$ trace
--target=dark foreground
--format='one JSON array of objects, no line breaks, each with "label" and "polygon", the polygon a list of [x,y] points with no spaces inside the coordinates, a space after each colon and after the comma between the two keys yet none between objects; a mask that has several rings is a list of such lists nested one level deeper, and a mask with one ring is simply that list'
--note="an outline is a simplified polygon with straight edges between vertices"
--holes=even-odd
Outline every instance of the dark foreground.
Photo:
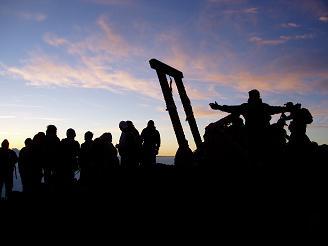
[{"label": "dark foreground", "polygon": [[161,224],[167,223],[167,230],[172,231],[185,229],[190,231],[189,238],[196,232],[203,230],[212,235],[230,235],[234,238],[244,235],[266,235],[272,239],[284,235],[300,237],[308,237],[315,239],[327,232],[327,188],[325,174],[321,173],[295,172],[278,173],[271,170],[250,169],[246,170],[209,170],[198,168],[180,170],[173,167],[163,166],[148,170],[117,170],[108,175],[108,181],[100,183],[93,187],[84,187],[77,182],[69,192],[51,191],[45,187],[37,194],[13,193],[7,201],[0,202],[0,210],[3,215],[17,216],[18,220],[27,217],[29,222],[38,219],[40,224],[45,224],[50,221],[56,221],[65,225],[81,222],[80,226],[92,229],[95,223],[87,224],[88,219],[101,220],[96,225],[115,221],[118,225],[124,221],[122,230],[127,230],[132,226],[136,230],[148,230]]}]

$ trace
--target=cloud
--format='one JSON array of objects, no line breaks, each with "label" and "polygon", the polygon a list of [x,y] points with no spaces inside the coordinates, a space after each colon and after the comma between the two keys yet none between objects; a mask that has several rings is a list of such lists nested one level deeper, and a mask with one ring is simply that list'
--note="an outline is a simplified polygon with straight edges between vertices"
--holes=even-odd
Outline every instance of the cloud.
[{"label": "cloud", "polygon": [[[150,81],[148,81],[136,78],[127,72],[119,70],[109,72],[105,69],[97,66],[90,61],[89,65],[86,61],[84,64],[77,66],[73,66],[68,64],[64,64],[60,61],[58,61],[44,54],[37,53],[31,55],[24,66],[18,67],[12,67],[8,66],[3,68],[9,76],[20,78],[28,82],[28,85],[44,87],[54,86],[65,87],[99,88],[107,90],[116,93],[122,93],[130,91],[156,98],[158,93]],[[144,88],[141,91],[140,88]]]},{"label": "cloud", "polygon": [[288,41],[285,39],[280,38],[278,39],[265,39],[255,36],[254,36],[250,38],[249,37],[249,41],[256,44],[257,45],[279,45],[284,43]]},{"label": "cloud", "polygon": [[142,49],[130,42],[121,35],[115,31],[105,17],[101,16],[96,23],[97,29],[90,35],[82,39],[74,41],[64,38],[52,33],[46,33],[43,38],[45,42],[56,49],[61,49],[66,56],[70,56],[70,63],[68,63],[66,58],[46,54],[41,51],[32,51],[20,66],[11,66],[0,64],[0,72],[5,75],[25,80],[28,85],[43,87],[54,87],[52,86],[67,87],[97,88],[120,94],[130,92],[134,92],[140,95],[155,98],[159,98],[160,92],[153,82],[136,76],[125,67],[127,60],[134,60],[139,61],[142,54]]},{"label": "cloud", "polygon": [[13,119],[17,117],[13,115],[0,115],[0,119]]},{"label": "cloud", "polygon": [[47,15],[42,13],[26,12],[18,12],[17,15],[20,18],[25,20],[32,21],[43,22],[45,19],[46,21]]},{"label": "cloud", "polygon": [[287,28],[297,28],[301,27],[301,25],[291,22],[287,22],[289,23],[285,23],[281,24],[282,27]]},{"label": "cloud", "polygon": [[8,108],[6,107],[15,108],[28,108],[30,109],[43,108],[43,106],[34,105],[22,104],[18,104],[6,103],[2,103],[1,102],[0,107]]},{"label": "cloud", "polygon": [[205,118],[214,119],[219,118],[224,115],[227,113],[225,113],[220,111],[216,111],[211,109],[210,106],[199,106],[197,105],[193,107],[193,111],[196,118]]},{"label": "cloud", "polygon": [[255,7],[251,7],[253,8],[236,9],[228,9],[223,11],[224,14],[257,14],[259,8]]},{"label": "cloud", "polygon": [[133,3],[133,1],[131,0],[84,0],[85,2],[90,3],[104,5],[124,5]]},{"label": "cloud", "polygon": [[[224,45],[222,49],[212,50],[212,53],[198,53],[197,49],[190,51],[184,46],[181,45],[178,38],[165,39],[171,48],[163,60],[170,65],[182,71],[185,77],[184,82],[189,82],[193,87],[187,89],[188,95],[198,91],[202,93],[193,95],[194,99],[201,99],[206,100],[205,95],[209,98],[213,97],[216,98],[221,96],[210,92],[216,92],[217,86],[223,86],[226,88],[231,88],[240,92],[244,92],[250,89],[257,88],[262,91],[278,93],[305,93],[317,91],[321,93],[328,93],[327,86],[328,73],[326,67],[328,56],[321,52],[306,51],[302,50],[302,52],[297,51],[291,52],[277,56],[274,60],[264,61],[260,68],[252,69],[251,64],[247,64],[243,61],[254,58],[254,52],[250,52],[250,57],[241,57],[231,51],[226,55],[227,50]],[[305,35],[286,36],[282,36],[278,39],[278,43],[284,43],[293,40],[300,40],[312,38],[312,34],[303,34]],[[264,43],[262,39],[255,39],[254,41]],[[200,89],[194,85],[201,85]],[[221,60],[216,54],[220,54]],[[271,45],[276,44],[271,41]],[[194,80],[197,84],[193,85]]]},{"label": "cloud", "polygon": [[321,21],[327,23],[328,21],[328,16],[322,16],[318,19]]},{"label": "cloud", "polygon": [[119,58],[126,57],[124,58],[130,57],[134,55],[139,55],[142,51],[142,49],[133,45],[116,31],[111,24],[110,24],[105,16],[100,16],[97,20],[96,24],[98,28],[97,32],[81,40],[75,41],[70,41],[62,37],[58,37],[56,34],[50,33],[46,33],[43,38],[46,43],[52,46],[57,47],[63,46],[70,54],[83,56],[90,57],[94,57],[98,56],[98,59],[104,59],[108,60],[109,57],[114,58],[121,57]]},{"label": "cloud", "polygon": [[35,120],[39,121],[54,122],[63,122],[68,120],[64,118],[50,117],[24,117],[24,120]]},{"label": "cloud", "polygon": [[313,39],[315,35],[311,34],[302,34],[304,35],[286,36],[283,35],[276,39],[264,39],[260,37],[254,36],[250,38],[249,37],[249,41],[256,44],[257,45],[266,45],[273,46],[283,44],[291,40],[300,40]]}]

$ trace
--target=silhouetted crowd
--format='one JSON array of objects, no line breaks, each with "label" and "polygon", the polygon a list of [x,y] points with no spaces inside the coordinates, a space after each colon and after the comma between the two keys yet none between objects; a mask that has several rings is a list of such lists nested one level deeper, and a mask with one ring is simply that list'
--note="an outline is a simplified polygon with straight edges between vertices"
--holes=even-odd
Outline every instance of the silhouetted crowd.
[{"label": "silhouetted crowd", "polygon": [[[301,104],[289,102],[282,106],[271,106],[262,102],[259,91],[256,89],[249,91],[249,102],[234,106],[220,105],[216,103],[210,103],[210,107],[215,110],[220,110],[230,114],[218,121],[207,126],[205,130],[203,156],[205,156],[205,163],[226,166],[235,164],[235,167],[262,168],[276,169],[282,172],[288,169],[302,169],[307,170],[315,168],[320,164],[320,168],[325,168],[324,160],[328,158],[328,146],[324,144],[320,146],[309,139],[306,133],[307,126],[313,122],[313,118],[308,109],[301,107]],[[270,124],[273,114],[281,114],[276,123]],[[287,126],[288,121],[289,136],[284,127]]]},{"label": "silhouetted crowd", "polygon": [[[308,109],[304,108],[299,104],[289,102],[282,106],[273,106],[263,103],[258,90],[250,90],[248,102],[243,104],[234,106],[220,105],[216,103],[210,103],[210,108],[230,113],[227,116],[207,126],[205,130],[203,145],[194,152],[190,150],[187,140],[179,146],[175,158],[175,167],[203,167],[208,170],[218,169],[251,170],[263,170],[276,171],[280,173],[304,173],[313,180],[327,172],[325,161],[328,157],[328,146],[315,143],[310,140],[306,134],[307,126],[313,122],[313,118]],[[108,132],[93,140],[93,133],[89,131],[85,133],[84,138],[85,142],[80,145],[75,139],[76,135],[74,129],[67,129],[66,138],[60,140],[57,136],[57,128],[53,125],[48,126],[45,133],[40,131],[32,138],[25,139],[25,147],[21,149],[19,157],[10,149],[8,140],[3,141],[0,150],[0,192],[5,183],[7,197],[12,192],[13,184],[13,176],[16,171],[15,166],[17,162],[24,192],[33,194],[43,189],[60,193],[71,192],[77,183],[86,190],[96,190],[112,178],[113,170],[136,170],[142,168],[148,170],[156,165],[156,156],[161,145],[160,135],[151,119],[140,134],[131,121],[122,121],[118,124],[121,131],[119,142],[115,147],[112,142],[112,134]],[[276,123],[270,124],[273,114],[281,114]],[[288,123],[289,134],[284,130]],[[79,172],[80,177],[77,182],[76,177]]]},{"label": "silhouetted crowd", "polygon": [[[25,146],[21,149],[18,158],[14,151],[10,149],[8,140],[4,140],[1,145],[0,152],[0,195],[4,184],[7,198],[12,191],[13,185],[13,174],[17,177],[17,173],[15,164],[18,162],[18,167],[22,183],[23,193],[34,194],[39,193],[42,189],[46,189],[51,192],[59,192],[61,193],[70,192],[77,181],[75,178],[79,171],[80,175],[79,184],[84,188],[89,190],[98,186],[106,179],[111,170],[123,168],[124,169],[149,168],[156,164],[156,156],[160,147],[161,142],[159,133],[155,126],[154,121],[149,120],[147,125],[140,134],[134,125],[132,121],[120,121],[119,126],[121,133],[118,145],[114,146],[112,142],[112,134],[109,132],[104,133],[99,137],[93,140],[93,133],[89,131],[85,133],[84,138],[85,142],[80,145],[75,139],[76,135],[75,131],[71,128],[66,131],[66,138],[60,140],[57,136],[57,128],[53,125],[48,126],[45,133],[40,131],[32,138],[25,139]],[[120,161],[117,154],[121,155]]]}]

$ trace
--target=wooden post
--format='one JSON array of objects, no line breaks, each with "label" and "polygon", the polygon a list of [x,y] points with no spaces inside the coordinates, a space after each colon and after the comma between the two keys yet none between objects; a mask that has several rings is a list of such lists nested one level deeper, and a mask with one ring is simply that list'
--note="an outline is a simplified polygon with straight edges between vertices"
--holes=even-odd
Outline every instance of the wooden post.
[{"label": "wooden post", "polygon": [[194,117],[191,104],[182,81],[183,76],[182,72],[159,61],[155,59],[151,59],[149,62],[151,67],[156,70],[162,90],[165,101],[177,139],[179,146],[185,146],[186,142],[185,136],[173,98],[166,76],[167,75],[172,76],[174,79],[186,114],[186,118],[189,124],[197,148],[201,148],[200,147],[202,143],[201,137],[199,133],[196,121]]}]

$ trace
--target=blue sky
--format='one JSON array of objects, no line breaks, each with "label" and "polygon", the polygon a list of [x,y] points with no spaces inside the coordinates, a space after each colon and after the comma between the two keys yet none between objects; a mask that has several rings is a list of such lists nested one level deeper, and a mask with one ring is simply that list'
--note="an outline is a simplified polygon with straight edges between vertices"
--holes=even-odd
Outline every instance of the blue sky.
[{"label": "blue sky", "polygon": [[[177,145],[155,71],[149,67],[148,59],[156,58],[182,71],[187,92],[191,100],[197,122],[202,136],[206,125],[225,115],[209,108],[208,103],[216,100],[219,104],[239,104],[247,100],[247,91],[254,88],[260,89],[264,102],[280,106],[289,101],[297,102],[310,109],[314,117],[314,122],[308,129],[309,138],[320,143],[328,143],[328,47],[328,1],[313,0],[267,1],[235,0],[160,1],[142,0],[74,0],[70,1],[32,0],[1,0],[0,5],[0,27],[1,31],[0,54],[0,139],[8,138],[12,147],[21,148],[26,137],[33,136],[37,131],[45,131],[47,124],[56,124],[60,138],[65,136],[66,129],[71,127],[76,130],[78,140],[82,143],[84,131],[92,130],[97,138],[103,132],[112,132],[116,144],[120,133],[118,126],[119,120],[132,120],[140,131],[145,127],[148,120],[153,119],[162,136],[161,155],[174,155]],[[181,120],[185,121],[185,116],[173,86]],[[188,125],[183,124],[189,142],[194,146]]]}]

